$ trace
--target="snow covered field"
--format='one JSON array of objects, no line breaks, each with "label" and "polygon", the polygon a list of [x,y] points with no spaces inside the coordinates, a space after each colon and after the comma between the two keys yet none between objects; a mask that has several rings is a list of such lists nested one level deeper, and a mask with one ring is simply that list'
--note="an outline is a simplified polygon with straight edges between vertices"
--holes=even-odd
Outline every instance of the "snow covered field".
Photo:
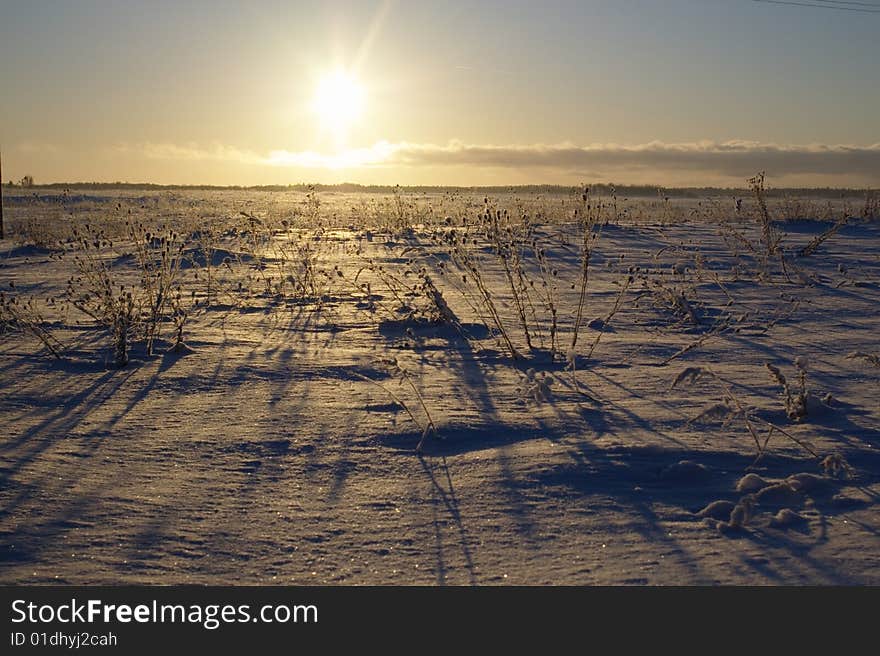
[{"label": "snow covered field", "polygon": [[532,196],[207,192],[46,192],[4,198],[11,237],[0,245],[0,427],[0,583],[460,584],[880,584],[880,343],[880,222],[841,202],[761,207],[748,196],[737,213],[732,199],[648,201],[586,195]]}]

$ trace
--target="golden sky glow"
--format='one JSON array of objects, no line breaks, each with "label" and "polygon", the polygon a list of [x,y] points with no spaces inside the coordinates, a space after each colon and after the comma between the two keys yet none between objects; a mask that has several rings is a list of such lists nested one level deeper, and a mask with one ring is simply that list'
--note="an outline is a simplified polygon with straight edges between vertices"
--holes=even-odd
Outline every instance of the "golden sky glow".
[{"label": "golden sky glow", "polygon": [[327,182],[475,185],[604,181],[674,185],[737,184],[761,168],[776,185],[880,185],[880,128],[875,117],[880,95],[875,43],[878,16],[721,0],[533,2],[522,0],[442,3],[417,1],[118,3],[84,0],[45,7],[43,2],[5,4],[0,25],[0,86],[3,90],[2,144],[6,178],[32,174],[38,181],[135,181],[194,184],[273,184]]},{"label": "golden sky glow", "polygon": [[318,84],[312,105],[312,109],[318,121],[320,130],[331,135],[338,146],[342,147],[346,146],[349,131],[362,114],[365,100],[365,92],[360,82],[351,74],[341,70],[337,70],[322,77]]}]

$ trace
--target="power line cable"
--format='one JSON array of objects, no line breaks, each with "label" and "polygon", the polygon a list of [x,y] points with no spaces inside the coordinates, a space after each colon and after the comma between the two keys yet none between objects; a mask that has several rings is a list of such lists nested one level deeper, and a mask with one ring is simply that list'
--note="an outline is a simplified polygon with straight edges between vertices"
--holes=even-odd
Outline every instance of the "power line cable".
[{"label": "power line cable", "polygon": [[880,3],[862,2],[855,1],[833,0],[815,0],[821,4],[844,5],[855,5],[865,7],[873,7],[880,8]]},{"label": "power line cable", "polygon": [[845,6],[841,3],[835,2],[833,7],[828,4],[822,4],[803,2],[797,2],[793,0],[753,0],[754,2],[783,5],[802,7],[820,8],[830,10],[855,12],[876,14],[880,14],[880,5],[871,5],[867,3],[858,3],[867,6],[878,7],[875,9],[860,8]]}]

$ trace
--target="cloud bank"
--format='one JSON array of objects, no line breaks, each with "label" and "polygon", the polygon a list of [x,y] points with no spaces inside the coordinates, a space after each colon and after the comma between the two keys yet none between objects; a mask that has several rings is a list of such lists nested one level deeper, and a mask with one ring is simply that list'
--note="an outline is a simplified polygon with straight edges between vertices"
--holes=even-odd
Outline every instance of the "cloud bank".
[{"label": "cloud bank", "polygon": [[507,168],[545,168],[571,170],[588,169],[617,171],[654,169],[662,171],[677,170],[707,172],[734,177],[752,176],[758,170],[767,169],[777,175],[809,174],[872,175],[880,177],[880,143],[864,147],[844,145],[783,145],[738,141],[725,142],[671,143],[655,142],[633,146],[610,144],[583,146],[568,145],[493,146],[471,145],[454,142],[446,146],[403,144],[393,152],[398,163],[410,166],[433,165],[480,166]]},{"label": "cloud bank", "polygon": [[632,177],[660,179],[670,174],[693,174],[693,178],[725,178],[742,180],[761,170],[776,178],[796,176],[828,176],[880,182],[880,143],[865,146],[816,144],[792,145],[746,141],[675,143],[654,142],[638,145],[599,144],[580,146],[572,144],[482,145],[452,141],[444,145],[405,142],[391,143],[382,141],[368,147],[327,154],[310,151],[276,150],[263,154],[220,144],[209,146],[146,143],[136,146],[120,146],[127,153],[137,152],[150,159],[231,162],[271,167],[288,167],[302,169],[341,169],[388,168],[409,169],[454,167],[460,169],[515,170],[533,172],[545,179],[555,174],[564,176],[581,175],[621,180]]}]

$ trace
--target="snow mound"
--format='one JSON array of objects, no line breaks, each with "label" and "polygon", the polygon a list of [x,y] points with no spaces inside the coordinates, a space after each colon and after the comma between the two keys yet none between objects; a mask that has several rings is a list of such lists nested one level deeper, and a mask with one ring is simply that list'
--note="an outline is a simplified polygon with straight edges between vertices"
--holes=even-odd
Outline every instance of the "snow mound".
[{"label": "snow mound", "polygon": [[802,494],[787,483],[777,483],[764,488],[757,492],[756,497],[759,502],[765,504],[792,504],[799,503],[802,498]]},{"label": "snow mound", "polygon": [[785,482],[794,490],[801,492],[814,492],[827,491],[831,485],[831,480],[825,477],[809,473],[799,473],[788,477]]},{"label": "snow mound", "polygon": [[705,481],[711,477],[711,472],[707,467],[699,463],[689,460],[682,460],[668,466],[661,471],[660,477],[664,480],[681,483],[692,483]]},{"label": "snow mound", "polygon": [[718,500],[709,504],[703,509],[696,513],[698,517],[709,518],[719,520],[725,520],[729,519],[731,513],[736,505],[732,502],[727,500]]},{"label": "snow mound", "polygon": [[758,475],[753,473],[749,473],[744,476],[737,482],[736,489],[737,492],[744,493],[756,492],[772,484]]},{"label": "snow mound", "polygon": [[783,508],[777,512],[770,522],[770,526],[780,528],[787,528],[805,523],[808,520],[802,515],[790,508]]}]

